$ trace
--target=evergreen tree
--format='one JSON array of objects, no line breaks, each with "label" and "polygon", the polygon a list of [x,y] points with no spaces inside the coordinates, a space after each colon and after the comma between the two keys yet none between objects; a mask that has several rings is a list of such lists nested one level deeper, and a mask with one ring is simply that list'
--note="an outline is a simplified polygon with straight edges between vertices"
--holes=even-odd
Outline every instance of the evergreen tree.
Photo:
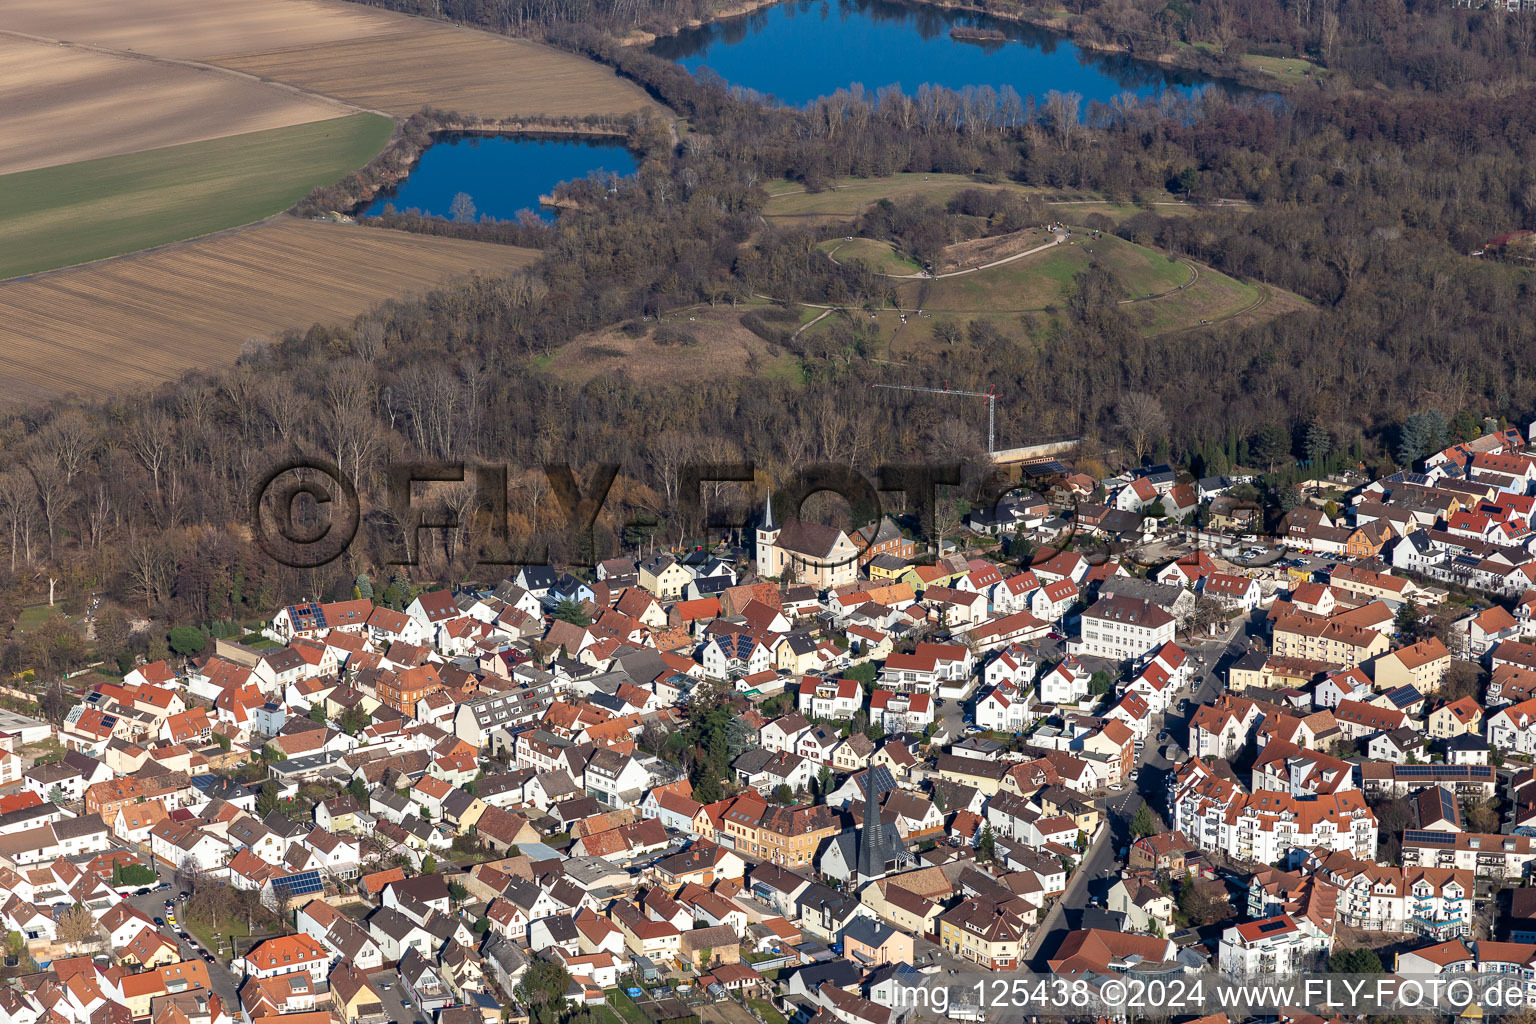
[{"label": "evergreen tree", "polygon": [[1445,444],[1449,429],[1443,414],[1433,409],[1416,413],[1408,417],[1401,428],[1396,452],[1399,462],[1407,466],[1441,449]]},{"label": "evergreen tree", "polygon": [[696,762],[690,777],[692,788],[692,799],[701,804],[708,804],[722,799],[723,793],[718,776],[711,770],[704,760]]},{"label": "evergreen tree", "polygon": [[1277,423],[1268,423],[1261,427],[1249,440],[1248,447],[1249,453],[1254,460],[1267,466],[1269,472],[1273,472],[1275,465],[1287,455],[1290,449],[1290,441],[1287,432]]},{"label": "evergreen tree", "polygon": [[202,651],[208,641],[207,635],[195,627],[188,627],[182,626],[170,630],[169,637],[170,646],[176,653],[186,657],[190,657]]},{"label": "evergreen tree", "polygon": [[1327,457],[1332,449],[1332,439],[1328,431],[1323,425],[1320,420],[1314,419],[1307,426],[1303,440],[1304,455],[1315,469]]},{"label": "evergreen tree", "polygon": [[584,610],[580,604],[572,600],[565,600],[558,603],[552,614],[552,618],[581,627],[585,627],[591,624],[591,618]]}]

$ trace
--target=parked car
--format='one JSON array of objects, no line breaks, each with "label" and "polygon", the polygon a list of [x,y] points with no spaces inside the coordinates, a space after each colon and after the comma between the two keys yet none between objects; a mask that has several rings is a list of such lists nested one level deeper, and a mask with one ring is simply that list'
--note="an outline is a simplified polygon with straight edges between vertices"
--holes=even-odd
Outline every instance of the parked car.
[{"label": "parked car", "polygon": [[160,917],[156,917],[152,919],[154,923],[157,928],[163,928],[165,925],[165,921]]}]

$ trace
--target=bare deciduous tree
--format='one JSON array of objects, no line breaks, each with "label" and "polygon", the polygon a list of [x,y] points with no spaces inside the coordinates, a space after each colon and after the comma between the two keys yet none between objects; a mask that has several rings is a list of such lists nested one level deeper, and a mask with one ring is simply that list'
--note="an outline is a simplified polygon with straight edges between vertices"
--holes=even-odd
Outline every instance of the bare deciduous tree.
[{"label": "bare deciduous tree", "polygon": [[42,514],[48,537],[48,552],[50,560],[54,557],[57,528],[62,517],[75,499],[76,495],[69,485],[66,473],[54,463],[39,461],[28,466],[37,492],[38,507]]},{"label": "bare deciduous tree", "polygon": [[65,475],[65,482],[70,484],[100,443],[100,435],[95,423],[83,413],[77,410],[67,410],[54,419],[40,435],[39,448],[56,462]]},{"label": "bare deciduous tree", "polygon": [[176,558],[168,543],[158,536],[139,536],[131,539],[125,547],[126,569],[133,591],[141,596],[147,604],[158,605],[169,597],[176,573]]},{"label": "bare deciduous tree", "polygon": [[174,424],[170,417],[160,410],[152,410],[134,419],[124,435],[129,447],[150,472],[157,496],[161,491],[161,477],[172,456]]},{"label": "bare deciduous tree", "polygon": [[1142,392],[1131,392],[1122,396],[1116,407],[1116,424],[1138,463],[1151,451],[1157,441],[1166,434],[1168,423],[1167,417],[1160,402],[1155,396]]},{"label": "bare deciduous tree", "polygon": [[22,552],[24,561],[30,564],[32,560],[31,541],[31,530],[36,520],[37,510],[36,487],[29,475],[23,470],[13,470],[0,475],[0,515],[9,533],[10,567],[14,573],[18,551]]},{"label": "bare deciduous tree", "polygon": [[98,935],[97,923],[91,912],[83,906],[76,904],[58,919],[56,930],[58,940],[76,949],[96,939]]}]

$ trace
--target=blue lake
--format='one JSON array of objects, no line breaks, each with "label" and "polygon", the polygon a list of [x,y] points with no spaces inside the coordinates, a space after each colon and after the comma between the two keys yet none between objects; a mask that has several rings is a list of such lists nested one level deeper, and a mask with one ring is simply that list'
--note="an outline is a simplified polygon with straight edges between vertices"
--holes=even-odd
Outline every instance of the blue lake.
[{"label": "blue lake", "polygon": [[[792,0],[739,17],[694,28],[653,42],[650,52],[677,61],[693,72],[706,67],[728,82],[797,106],[857,83],[872,91],[895,84],[910,96],[924,83],[958,89],[968,86],[1012,87],[1021,97],[1041,97],[1053,90],[1105,102],[1126,91],[1147,97],[1168,90],[1191,92],[1212,82],[1196,74],[1077,49],[1071,42],[1033,26],[971,14],[879,0]],[[1004,38],[976,42],[950,37],[956,27],[1001,33]]]},{"label": "blue lake", "polygon": [[637,166],[635,157],[619,143],[579,139],[458,135],[442,137],[424,152],[410,175],[394,189],[380,195],[361,212],[365,215],[377,215],[389,204],[403,212],[414,208],[424,214],[453,217],[453,201],[460,192],[469,195],[477,215],[509,220],[527,208],[550,220],[554,212],[539,207],[539,198],[561,182],[584,178],[593,173],[632,174]]}]

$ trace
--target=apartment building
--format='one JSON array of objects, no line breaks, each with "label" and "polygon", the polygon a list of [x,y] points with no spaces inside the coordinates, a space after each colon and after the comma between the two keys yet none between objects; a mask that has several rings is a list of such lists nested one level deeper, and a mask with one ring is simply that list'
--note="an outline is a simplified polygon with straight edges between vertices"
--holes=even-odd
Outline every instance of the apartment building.
[{"label": "apartment building", "polygon": [[1079,653],[1121,661],[1141,659],[1175,639],[1176,623],[1172,615],[1147,599],[1112,595],[1097,601],[1083,613],[1081,639],[1078,647]]}]

